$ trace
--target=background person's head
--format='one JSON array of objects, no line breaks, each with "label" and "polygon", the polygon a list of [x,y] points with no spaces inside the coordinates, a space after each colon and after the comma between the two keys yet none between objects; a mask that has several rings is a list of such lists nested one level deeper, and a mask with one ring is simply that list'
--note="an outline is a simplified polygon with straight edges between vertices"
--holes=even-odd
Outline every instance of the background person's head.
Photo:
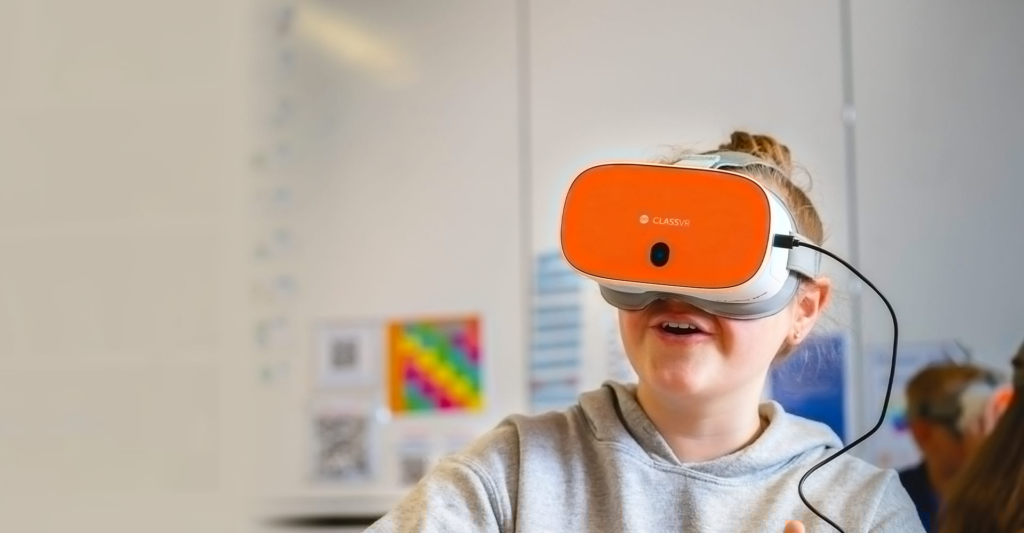
[{"label": "background person's head", "polygon": [[940,532],[980,531],[1004,533],[1017,533],[1024,530],[1024,345],[1014,359],[1014,395],[995,427],[963,469],[952,482],[940,521]]},{"label": "background person's head", "polygon": [[[641,311],[619,311],[621,333],[626,353],[639,378],[640,387],[668,401],[713,400],[727,406],[756,405],[760,398],[768,370],[773,360],[788,353],[808,335],[828,301],[831,283],[826,278],[804,279],[795,299],[782,311],[769,317],[750,320],[720,318],[678,300],[657,300]],[[789,149],[769,136],[735,132],[730,140],[709,153],[731,151],[748,153],[764,160],[766,164],[727,169],[751,177],[776,194],[785,204],[795,219],[797,232],[816,244],[823,241],[823,226],[817,211],[806,194],[791,178],[793,166]],[[683,336],[665,332],[660,326],[665,321],[691,323],[699,326],[700,332]],[[682,155],[658,162],[675,165]]]},{"label": "background person's head", "polygon": [[943,363],[926,367],[913,376],[906,389],[909,427],[927,465],[930,479],[936,489],[943,491],[951,479],[962,469],[968,457],[967,444],[956,427],[957,420],[951,419],[949,405],[956,405],[960,394],[972,383],[985,379],[990,374],[984,369],[970,364]]}]

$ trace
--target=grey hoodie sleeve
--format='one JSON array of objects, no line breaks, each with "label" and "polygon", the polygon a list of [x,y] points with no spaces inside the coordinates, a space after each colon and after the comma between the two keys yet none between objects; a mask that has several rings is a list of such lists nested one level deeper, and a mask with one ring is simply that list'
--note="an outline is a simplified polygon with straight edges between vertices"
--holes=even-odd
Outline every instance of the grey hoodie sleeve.
[{"label": "grey hoodie sleeve", "polygon": [[519,433],[513,422],[521,417],[511,416],[471,444],[465,451],[445,458],[394,508],[366,531],[372,533],[391,533],[492,532],[513,531],[516,525],[515,510],[513,502],[517,502],[519,461]]},{"label": "grey hoodie sleeve", "polygon": [[916,511],[916,507],[897,476],[893,473],[890,478],[875,510],[869,531],[873,533],[925,533],[924,528]]},{"label": "grey hoodie sleeve", "polygon": [[466,457],[453,456],[442,461],[395,507],[365,532],[372,533],[393,533],[492,532],[502,532],[501,525],[505,520],[494,483],[478,464]]}]

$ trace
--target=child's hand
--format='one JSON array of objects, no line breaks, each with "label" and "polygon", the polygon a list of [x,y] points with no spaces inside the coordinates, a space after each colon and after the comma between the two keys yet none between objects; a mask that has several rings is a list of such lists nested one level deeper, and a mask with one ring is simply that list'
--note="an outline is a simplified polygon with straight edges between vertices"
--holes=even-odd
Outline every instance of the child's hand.
[{"label": "child's hand", "polygon": [[794,520],[792,521],[787,521],[785,526],[784,533],[804,533],[805,529],[801,521]]}]

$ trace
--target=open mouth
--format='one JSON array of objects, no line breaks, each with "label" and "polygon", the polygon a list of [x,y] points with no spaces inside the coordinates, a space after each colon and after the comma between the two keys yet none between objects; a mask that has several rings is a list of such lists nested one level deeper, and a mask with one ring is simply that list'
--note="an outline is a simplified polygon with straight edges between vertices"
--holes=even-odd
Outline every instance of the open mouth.
[{"label": "open mouth", "polygon": [[683,336],[703,333],[697,326],[688,323],[668,322],[663,322],[660,326],[662,330],[667,333],[673,335]]}]

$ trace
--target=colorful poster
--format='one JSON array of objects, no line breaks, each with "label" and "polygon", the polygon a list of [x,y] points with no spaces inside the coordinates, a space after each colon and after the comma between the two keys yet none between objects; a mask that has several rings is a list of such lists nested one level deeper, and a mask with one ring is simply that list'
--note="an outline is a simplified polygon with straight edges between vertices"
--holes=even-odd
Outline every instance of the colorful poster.
[{"label": "colorful poster", "polygon": [[770,372],[771,397],[783,406],[787,412],[826,424],[837,434],[842,442],[847,443],[846,393],[848,389],[846,368],[848,353],[848,342],[846,336],[838,333],[812,336],[806,339],[797,350],[781,363],[774,366]]},{"label": "colorful poster", "polygon": [[[932,341],[928,342],[900,342],[890,402],[881,427],[866,443],[868,452],[866,459],[883,468],[902,469],[916,465],[920,460],[920,453],[909,431],[907,420],[905,389],[910,379],[919,371],[928,365],[946,362],[964,362],[968,357],[962,346],[954,341]],[[865,417],[869,427],[876,423],[880,415],[891,368],[892,344],[888,343],[868,347],[865,367],[864,396]]]},{"label": "colorful poster", "polygon": [[581,367],[582,325],[583,314],[581,296],[582,278],[572,270],[564,260],[560,252],[548,252],[537,255],[535,266],[530,363],[529,369],[530,407],[533,412],[538,412],[563,408],[575,402],[579,392]]},{"label": "colorful poster", "polygon": [[388,328],[389,402],[391,410],[396,413],[440,413],[481,410],[485,406],[482,382],[479,319],[474,317],[404,321],[391,323]]}]

